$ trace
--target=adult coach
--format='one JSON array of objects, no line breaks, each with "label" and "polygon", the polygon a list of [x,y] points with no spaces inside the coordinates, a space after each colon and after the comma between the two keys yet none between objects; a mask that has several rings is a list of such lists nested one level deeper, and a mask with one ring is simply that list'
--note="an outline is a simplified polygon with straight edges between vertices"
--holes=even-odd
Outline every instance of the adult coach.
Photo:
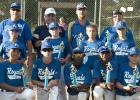
[{"label": "adult coach", "polygon": [[[123,17],[123,12],[122,12],[119,10],[114,10],[112,13],[112,25],[107,27],[105,30],[103,30],[102,34],[101,32],[100,40],[104,42],[106,42],[106,34],[109,33],[110,42],[112,43],[113,42],[118,38],[117,29],[116,31],[116,26],[119,21],[124,21],[125,23],[125,21]],[[134,40],[133,35],[131,30],[127,28],[126,34],[126,38],[133,42],[134,42]]]},{"label": "adult coach", "polygon": [[87,6],[82,2],[83,3],[78,3],[76,7],[77,20],[76,18],[76,20],[69,23],[68,30],[68,39],[71,49],[72,49],[76,48],[79,44],[79,41],[80,39],[83,40],[87,39],[86,28],[86,26],[90,25],[91,22],[88,20],[87,20],[86,16],[87,18]]},{"label": "adult coach", "polygon": [[0,24],[0,38],[1,42],[9,41],[10,35],[9,37],[8,31],[11,27],[16,26],[18,27],[20,32],[18,33],[20,33],[18,39],[22,43],[27,45],[27,51],[28,49],[27,56],[26,65],[31,66],[32,64],[31,59],[32,59],[31,55],[32,51],[32,41],[31,43],[32,37],[31,30],[27,23],[23,20],[21,18],[21,4],[16,2],[15,2],[11,4],[10,9],[10,18],[3,20]]},{"label": "adult coach", "polygon": [[[44,24],[36,27],[34,32],[33,33],[33,44],[35,51],[36,49],[37,54],[37,58],[40,58],[41,56],[40,49],[41,51],[41,41],[45,39],[47,37],[51,36],[50,31],[49,33],[49,28],[48,27],[51,22],[55,22],[56,20],[56,12],[54,8],[47,8],[44,13]],[[60,37],[65,37],[65,31],[62,26],[61,28],[60,26],[60,34],[59,32]]]}]

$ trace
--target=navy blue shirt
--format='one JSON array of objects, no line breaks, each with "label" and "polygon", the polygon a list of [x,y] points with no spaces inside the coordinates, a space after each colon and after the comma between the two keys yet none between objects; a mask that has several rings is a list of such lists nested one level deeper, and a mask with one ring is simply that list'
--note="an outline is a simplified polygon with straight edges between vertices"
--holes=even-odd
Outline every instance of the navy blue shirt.
[{"label": "navy blue shirt", "polygon": [[0,80],[0,84],[5,83],[9,85],[19,87],[23,86],[23,81],[22,70],[23,64],[17,63],[14,64],[9,62],[10,61],[5,61],[1,63],[0,64],[0,77],[1,75]]},{"label": "navy blue shirt", "polygon": [[47,64],[44,63],[42,59],[37,59],[33,65],[32,74],[32,80],[36,80],[44,82],[45,79],[44,74],[45,76],[45,72],[46,66],[48,68],[49,72],[48,79],[51,80],[59,80],[60,78],[61,69],[61,65],[59,61],[55,59],[52,59],[51,63]]},{"label": "navy blue shirt", "polygon": [[9,31],[8,33],[9,29],[12,29],[10,28],[15,26],[19,28],[19,33],[20,33],[18,38],[18,42],[19,41],[24,44],[26,44],[26,41],[31,40],[32,40],[32,35],[30,27],[28,25],[24,20],[20,19],[17,21],[12,21],[11,19],[7,19],[3,21],[0,23],[0,39],[2,39],[2,42],[9,41],[10,37],[9,36]]},{"label": "navy blue shirt", "polygon": [[[117,81],[118,82],[125,86],[127,86],[129,84],[133,85],[134,79],[134,75],[133,71],[134,69],[128,64],[130,63],[123,63],[119,68],[118,72]],[[139,86],[140,84],[140,65],[137,65],[137,69],[136,80],[136,85]],[[117,88],[116,91],[116,93],[120,95],[127,96],[131,95],[131,93],[129,94],[125,92],[123,92],[125,91]]]},{"label": "navy blue shirt", "polygon": [[[101,82],[106,82],[107,68],[107,67],[103,65],[101,60],[99,60],[94,63],[93,75],[93,79],[101,79]],[[113,80],[116,80],[117,77],[118,65],[115,59],[116,58],[113,58],[109,61],[112,67],[110,78],[111,82]]]}]

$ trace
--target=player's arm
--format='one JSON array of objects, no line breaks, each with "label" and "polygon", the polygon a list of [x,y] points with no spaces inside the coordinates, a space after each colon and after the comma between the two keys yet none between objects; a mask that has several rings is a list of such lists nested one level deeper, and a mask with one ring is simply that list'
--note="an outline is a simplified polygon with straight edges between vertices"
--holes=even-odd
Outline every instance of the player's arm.
[{"label": "player's arm", "polygon": [[36,80],[32,80],[32,82],[31,80],[32,84],[38,86],[42,88],[44,87],[44,82],[43,82]]},{"label": "player's arm", "polygon": [[55,86],[58,86],[59,80],[51,80],[48,85],[48,89],[50,89]]},{"label": "player's arm", "polygon": [[127,92],[133,91],[131,90],[134,88],[128,85],[126,86],[123,85],[119,82],[117,82],[116,85],[116,87]]},{"label": "player's arm", "polygon": [[14,91],[18,93],[22,93],[24,89],[23,87],[17,87],[9,85],[5,83],[0,83],[0,87],[3,89],[11,91]]}]

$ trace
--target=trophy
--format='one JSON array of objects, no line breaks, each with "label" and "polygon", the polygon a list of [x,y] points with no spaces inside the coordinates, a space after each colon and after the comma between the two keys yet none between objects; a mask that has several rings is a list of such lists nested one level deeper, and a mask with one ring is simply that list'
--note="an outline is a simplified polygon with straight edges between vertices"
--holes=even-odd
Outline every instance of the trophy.
[{"label": "trophy", "polygon": [[107,29],[106,34],[106,45],[110,50],[111,48],[111,41],[110,37],[110,33]]},{"label": "trophy", "polygon": [[22,76],[23,86],[26,87],[29,85],[28,82],[28,78],[25,72],[25,68],[23,66],[21,70]]},{"label": "trophy", "polygon": [[77,83],[76,73],[77,71],[74,65],[72,63],[71,67],[71,71],[70,76],[72,81],[72,85],[75,86],[77,86],[78,82]]},{"label": "trophy", "polygon": [[106,84],[110,84],[111,82],[110,76],[112,69],[113,71],[112,66],[110,62],[108,62],[107,67],[107,69],[106,80]]},{"label": "trophy", "polygon": [[81,43],[84,39],[84,37],[82,33],[80,33],[79,35],[78,33],[77,40],[77,46],[80,46]]},{"label": "trophy", "polygon": [[61,58],[62,53],[64,48],[64,42],[62,41],[59,46],[60,50],[59,48],[58,58],[57,56],[58,59]]},{"label": "trophy", "polygon": [[133,82],[133,87],[136,87],[137,85],[137,79],[139,71],[138,70],[137,65],[133,71],[133,79],[134,77]]},{"label": "trophy", "polygon": [[49,75],[49,71],[47,67],[46,67],[44,76],[45,80],[44,85],[44,89],[47,90],[48,88],[48,84],[49,78],[48,80]]}]

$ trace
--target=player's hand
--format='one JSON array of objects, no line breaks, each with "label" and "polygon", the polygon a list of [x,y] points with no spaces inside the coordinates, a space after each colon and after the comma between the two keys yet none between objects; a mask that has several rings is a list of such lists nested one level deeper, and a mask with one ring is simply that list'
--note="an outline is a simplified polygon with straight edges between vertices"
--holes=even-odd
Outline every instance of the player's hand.
[{"label": "player's hand", "polygon": [[67,61],[63,58],[61,58],[58,60],[62,63],[65,63]]},{"label": "player's hand", "polygon": [[113,90],[113,83],[108,83],[110,84],[106,84],[106,88],[110,90]]},{"label": "player's hand", "polygon": [[31,67],[32,65],[32,58],[28,57],[27,58],[24,63],[26,66]]},{"label": "player's hand", "polygon": [[35,47],[40,47],[42,43],[41,44],[41,40],[39,40],[35,42]]},{"label": "player's hand", "polygon": [[139,86],[135,88],[136,92],[140,92],[140,86]]},{"label": "player's hand", "polygon": [[133,87],[128,85],[126,86],[124,86],[123,89],[127,92],[128,92],[132,91]]},{"label": "player's hand", "polygon": [[16,87],[15,92],[20,93],[22,93],[24,90],[24,88],[22,87]]}]

